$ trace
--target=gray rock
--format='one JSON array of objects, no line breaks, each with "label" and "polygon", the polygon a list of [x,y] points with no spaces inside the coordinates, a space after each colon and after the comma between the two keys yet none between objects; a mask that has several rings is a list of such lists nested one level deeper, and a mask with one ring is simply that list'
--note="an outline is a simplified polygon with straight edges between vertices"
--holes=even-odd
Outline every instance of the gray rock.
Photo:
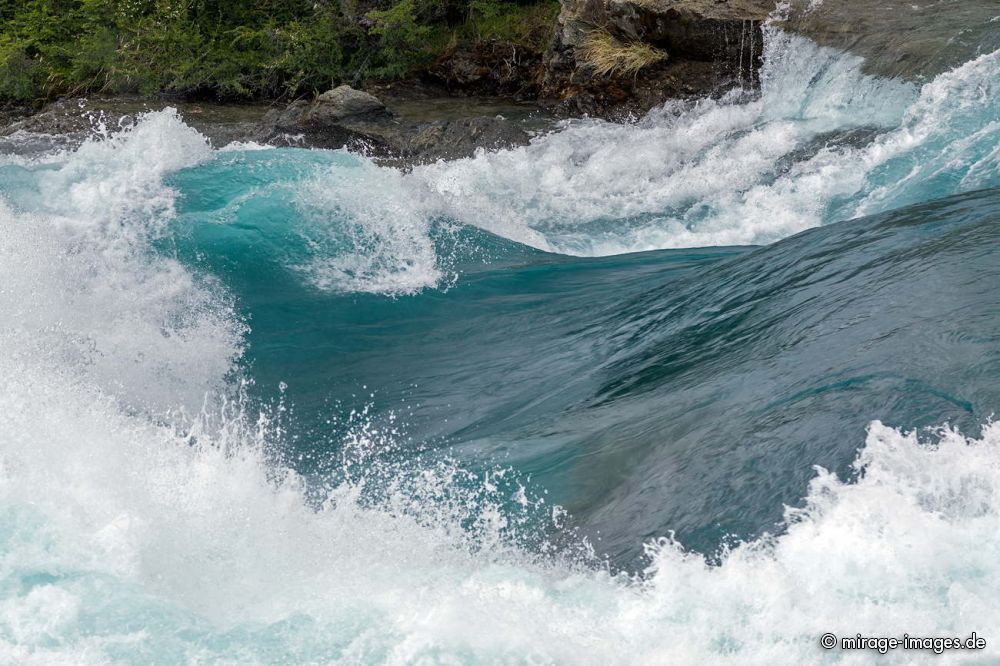
[{"label": "gray rock", "polygon": [[[342,87],[326,93],[326,100],[297,100],[284,107],[269,109],[262,105],[230,105],[158,101],[126,96],[117,97],[69,98],[52,103],[33,116],[12,115],[13,122],[0,130],[0,143],[8,150],[34,150],[38,140],[24,138],[50,135],[75,146],[92,134],[100,123],[112,130],[132,124],[141,114],[169,106],[177,107],[186,122],[210,138],[215,147],[232,142],[252,140],[271,144],[334,149],[346,148],[372,157],[381,163],[404,167],[416,164],[471,156],[479,149],[496,150],[527,144],[530,137],[521,125],[528,120],[513,121],[505,118],[491,104],[476,104],[462,98],[443,100],[441,104],[417,105],[421,113],[410,112],[405,119],[395,117],[372,95]],[[16,133],[18,137],[8,140],[2,137]]]},{"label": "gray rock", "polygon": [[[318,136],[331,133],[338,136],[343,134],[341,123],[352,121],[385,120],[390,118],[391,114],[382,102],[371,94],[343,85],[319,95],[315,100],[296,100],[283,109],[272,109],[262,121],[263,125],[270,126],[287,133],[309,132]],[[331,139],[332,143],[339,143],[339,139]]]},{"label": "gray rock", "polygon": [[473,156],[480,148],[489,151],[506,149],[529,144],[530,136],[515,124],[500,116],[476,117],[435,122],[422,127],[417,127],[409,140],[408,151],[416,162],[457,159]]},{"label": "gray rock", "polygon": [[[244,104],[236,105],[184,102],[124,95],[111,97],[65,98],[48,104],[38,112],[9,124],[0,131],[0,135],[7,136],[17,133],[54,136],[73,145],[78,144],[97,131],[117,131],[134,123],[142,114],[170,107],[176,108],[186,122],[207,137],[218,147],[234,141],[244,141],[256,138],[261,118],[267,109],[263,105]],[[280,115],[280,111],[271,110],[272,120]]]},{"label": "gray rock", "polygon": [[342,85],[320,94],[309,112],[310,120],[322,122],[337,121],[352,117],[370,115],[387,115],[387,110],[384,104],[376,97],[368,93],[354,89],[347,85]]},{"label": "gray rock", "polygon": [[353,106],[366,111],[338,118],[336,114],[317,114],[315,110],[319,103],[295,102],[285,109],[271,112],[263,119],[259,134],[259,140],[279,145],[293,145],[332,149],[346,148],[367,155],[380,162],[397,166],[403,166],[473,156],[478,149],[497,150],[527,144],[530,137],[518,124],[498,115],[483,115],[435,120],[402,120],[391,116],[381,103],[376,106],[369,101],[365,106]]},{"label": "gray rock", "polygon": [[128,122],[130,118],[128,114],[103,114],[88,107],[85,99],[66,98],[49,104],[36,113],[32,114],[5,127],[2,133],[8,135],[20,131],[35,134],[60,135],[87,135],[102,118],[112,127]]},{"label": "gray rock", "polygon": [[266,124],[271,124],[282,129],[293,130],[299,126],[304,119],[307,111],[311,106],[309,102],[305,100],[296,100],[283,109],[272,109],[265,116],[262,122]]}]

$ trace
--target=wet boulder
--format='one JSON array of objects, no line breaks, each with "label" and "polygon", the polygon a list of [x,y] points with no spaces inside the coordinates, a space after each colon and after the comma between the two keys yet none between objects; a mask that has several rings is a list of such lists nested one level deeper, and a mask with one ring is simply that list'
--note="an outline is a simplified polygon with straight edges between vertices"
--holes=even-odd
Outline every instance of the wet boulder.
[{"label": "wet boulder", "polygon": [[315,121],[339,121],[349,118],[386,116],[390,115],[385,105],[376,97],[369,93],[352,88],[347,85],[342,85],[323,93],[317,97],[310,110],[310,118]]},{"label": "wet boulder", "polygon": [[309,127],[320,127],[326,125],[333,125],[352,120],[379,120],[391,117],[391,113],[379,99],[369,93],[354,89],[345,84],[318,95],[314,100],[296,100],[283,109],[273,109],[265,118],[264,122],[283,130],[292,131]]}]

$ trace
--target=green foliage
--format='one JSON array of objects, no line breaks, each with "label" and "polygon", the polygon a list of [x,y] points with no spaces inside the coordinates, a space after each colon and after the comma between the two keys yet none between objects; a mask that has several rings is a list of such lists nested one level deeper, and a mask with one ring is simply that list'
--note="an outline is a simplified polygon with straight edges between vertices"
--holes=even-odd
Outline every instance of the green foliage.
[{"label": "green foliage", "polygon": [[484,40],[488,39],[518,43],[537,50],[542,50],[551,36],[552,26],[558,14],[560,5],[556,0],[526,5],[495,0],[471,0],[468,26],[474,38]]},{"label": "green foliage", "polygon": [[510,41],[536,49],[543,48],[558,8],[558,0],[526,0],[529,4],[487,0],[0,0],[0,102],[37,101],[68,93],[107,92],[167,93],[233,98],[269,98],[292,97],[326,89],[338,83],[401,77],[429,62],[459,41],[490,39]]},{"label": "green foliage", "polygon": [[0,34],[0,97],[15,100],[28,100],[33,98],[38,90],[42,88],[45,75],[44,70],[38,62],[29,56],[25,44],[4,34]]},{"label": "green foliage", "polygon": [[374,55],[375,63],[369,71],[375,78],[394,78],[404,75],[416,64],[430,55],[424,48],[430,30],[428,26],[419,24],[416,18],[414,0],[400,0],[388,9],[380,11],[369,11],[366,16],[372,23],[369,33],[377,39]]}]

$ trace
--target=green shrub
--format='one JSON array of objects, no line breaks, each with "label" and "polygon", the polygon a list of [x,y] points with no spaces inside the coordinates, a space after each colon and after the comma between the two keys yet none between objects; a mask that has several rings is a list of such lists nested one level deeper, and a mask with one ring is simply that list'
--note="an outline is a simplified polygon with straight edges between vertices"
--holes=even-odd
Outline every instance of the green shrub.
[{"label": "green shrub", "polygon": [[430,31],[429,26],[418,24],[416,17],[414,0],[400,0],[388,9],[381,11],[369,11],[366,16],[373,23],[369,31],[377,40],[374,56],[375,64],[368,70],[375,78],[395,78],[405,74],[428,55],[423,47]]},{"label": "green shrub", "polygon": [[547,41],[558,7],[557,0],[527,0],[527,4],[493,0],[198,0],[0,0],[0,102],[41,100],[67,93],[106,92],[174,93],[185,95],[209,95],[221,98],[267,98],[290,97],[327,89],[338,83],[403,77],[460,42],[490,39],[510,41],[539,50]]},{"label": "green shrub", "polygon": [[474,39],[491,39],[511,42],[524,45],[537,50],[542,50],[550,39],[553,25],[560,8],[559,2],[555,0],[525,5],[495,0],[471,0],[468,26]]},{"label": "green shrub", "polygon": [[15,101],[30,101],[36,97],[43,84],[45,73],[40,63],[30,57],[22,44],[6,35],[0,34],[0,97]]}]

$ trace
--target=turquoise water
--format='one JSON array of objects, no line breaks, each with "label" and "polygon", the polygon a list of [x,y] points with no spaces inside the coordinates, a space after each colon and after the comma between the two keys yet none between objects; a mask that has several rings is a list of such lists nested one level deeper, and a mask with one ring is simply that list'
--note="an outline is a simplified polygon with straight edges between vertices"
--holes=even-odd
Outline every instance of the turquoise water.
[{"label": "turquoise water", "polygon": [[991,418],[1000,403],[1000,230],[1000,53],[987,53],[921,86],[863,75],[857,58],[771,32],[761,91],[661,108],[632,126],[574,120],[523,148],[399,172],[344,152],[234,145],[218,150],[170,110],[147,115],[131,128],[69,150],[3,156],[0,166],[0,661],[14,663],[808,663],[841,658],[954,661],[954,655],[842,654],[818,649],[820,634],[983,635],[994,659],[1000,547],[1000,431]]}]

